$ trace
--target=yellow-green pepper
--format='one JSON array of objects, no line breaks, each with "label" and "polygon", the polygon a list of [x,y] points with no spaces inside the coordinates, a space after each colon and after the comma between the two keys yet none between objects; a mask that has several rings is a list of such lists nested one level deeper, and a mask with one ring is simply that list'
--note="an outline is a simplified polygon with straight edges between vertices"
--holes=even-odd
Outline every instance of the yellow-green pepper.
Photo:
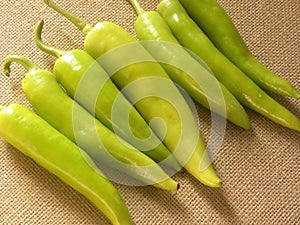
[{"label": "yellow-green pepper", "polygon": [[94,164],[87,154],[43,119],[24,106],[19,104],[12,104],[5,107],[1,107],[0,112],[0,136],[21,152],[32,159],[41,166],[90,200],[96,207],[100,209],[107,218],[115,225],[128,225],[132,224],[128,209],[119,193],[112,184]]}]

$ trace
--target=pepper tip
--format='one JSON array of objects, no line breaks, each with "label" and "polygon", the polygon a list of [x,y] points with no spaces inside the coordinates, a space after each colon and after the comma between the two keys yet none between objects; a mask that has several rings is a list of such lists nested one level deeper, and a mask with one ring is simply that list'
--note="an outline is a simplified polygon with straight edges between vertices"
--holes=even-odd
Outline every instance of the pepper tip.
[{"label": "pepper tip", "polygon": [[3,71],[4,75],[9,76],[11,71],[10,68],[10,61],[9,63],[6,59],[4,62],[3,68],[4,67]]},{"label": "pepper tip", "polygon": [[9,76],[10,74],[10,69],[6,68],[5,68],[3,72],[4,72],[4,75]]},{"label": "pepper tip", "polygon": [[43,2],[48,5],[50,4],[49,0],[44,0]]}]

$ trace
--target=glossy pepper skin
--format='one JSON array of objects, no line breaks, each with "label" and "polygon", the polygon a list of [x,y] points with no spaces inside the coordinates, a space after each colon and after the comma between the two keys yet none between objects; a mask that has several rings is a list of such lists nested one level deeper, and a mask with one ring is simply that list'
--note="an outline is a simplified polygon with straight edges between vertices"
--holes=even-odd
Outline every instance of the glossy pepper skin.
[{"label": "glossy pepper skin", "polygon": [[181,5],[177,0],[162,0],[159,4],[157,8],[158,11],[166,21],[179,42],[185,47],[189,49],[204,60],[211,69],[219,81],[224,84],[231,93],[245,106],[259,113],[273,121],[281,125],[294,130],[300,131],[300,120],[288,110],[269,96],[237,67],[217,49],[206,35],[202,31],[198,26],[189,16]]},{"label": "glossy pepper skin", "polygon": [[272,72],[256,59],[250,51],[229,16],[216,0],[179,0],[189,14],[198,25],[209,37],[219,50],[263,89],[278,94],[291,97],[300,98],[300,94],[290,82],[278,76]]},{"label": "glossy pepper skin", "polygon": [[121,196],[111,183],[100,171],[93,163],[89,156],[82,150],[67,138],[56,130],[44,120],[24,106],[19,104],[12,104],[6,107],[1,107],[0,112],[0,136],[21,152],[32,159],[41,166],[90,200],[114,225],[119,225],[132,224],[129,212]]},{"label": "glossy pepper skin", "polygon": [[5,63],[5,67],[9,68],[10,63],[15,61],[21,63],[28,71],[22,82],[22,88],[27,98],[37,113],[56,129],[87,152],[96,163],[104,163],[111,167],[127,174],[141,182],[129,181],[129,184],[138,185],[146,185],[150,184],[156,187],[168,190],[177,190],[178,184],[172,179],[151,159],[141,152],[122,141],[112,132],[92,116],[85,110],[68,96],[62,89],[57,82],[54,75],[48,71],[39,69],[30,61],[26,58],[19,56],[9,56]]},{"label": "glossy pepper skin", "polygon": [[[126,95],[133,103],[143,93],[158,88],[155,86],[164,82],[168,83],[170,90],[166,91],[165,87],[161,87],[161,94],[168,92],[176,98],[176,103],[181,104],[181,109],[185,115],[182,115],[188,124],[181,124],[181,118],[171,103],[155,95],[144,98],[135,103],[135,106],[148,123],[154,118],[161,118],[164,122],[164,124],[157,122],[150,125],[153,129],[163,141],[170,151],[173,151],[175,157],[180,164],[192,175],[205,185],[213,187],[221,187],[221,181],[215,172],[207,154],[205,145],[191,111],[185,100],[163,69],[143,47],[139,45],[133,36],[121,27],[111,22],[105,22],[97,23],[95,26],[85,23],[71,14],[62,9],[50,1],[45,1],[49,6],[61,13],[73,22],[86,36],[84,43],[85,48],[88,53],[96,59],[100,57],[105,57],[106,53],[112,53],[110,58],[106,62],[107,64],[100,60],[100,62],[107,71],[116,72],[110,68],[111,66],[122,63],[122,60],[130,57],[138,61],[141,58],[149,60],[146,62],[143,60],[131,65],[127,65],[119,69],[111,78],[120,90],[133,83],[136,84],[135,89],[127,90]],[[135,47],[134,51],[124,52],[124,57],[114,54],[114,50],[118,51],[122,47],[130,47],[131,44]],[[161,133],[165,124],[167,131],[165,135]],[[189,129],[183,130],[183,126],[188,125]]]},{"label": "glossy pepper skin", "polygon": [[[63,86],[67,93],[93,115],[102,123],[112,131],[129,143],[157,162],[175,169],[181,168],[179,164],[164,145],[152,131],[146,122],[140,114],[123,95],[115,85],[102,67],[85,51],[78,49],[67,51],[63,51],[47,45],[42,42],[41,35],[44,22],[40,21],[36,26],[35,35],[35,41],[38,47],[42,50],[57,57],[54,66],[54,74],[58,82]],[[117,119],[113,119],[112,111],[117,112]],[[116,99],[118,99],[116,104]]]},{"label": "glossy pepper skin", "polygon": [[[189,64],[189,65],[198,69],[197,73],[192,76],[175,66],[165,63],[161,63],[163,67],[167,72],[171,79],[178,84],[191,96],[199,103],[212,111],[217,113],[237,125],[247,130],[249,130],[251,126],[248,116],[244,109],[232,94],[204,67],[199,63],[187,52],[184,49],[180,50],[179,43],[163,18],[156,11],[144,11],[140,4],[137,0],[128,0],[134,7],[138,15],[138,16],[134,25],[136,33],[139,39],[143,41],[159,41],[160,48],[156,48],[153,43],[144,45],[154,58],[161,62],[165,61],[177,63],[177,62]],[[201,83],[199,84],[194,78],[195,75]],[[220,89],[219,94],[215,89]]]}]

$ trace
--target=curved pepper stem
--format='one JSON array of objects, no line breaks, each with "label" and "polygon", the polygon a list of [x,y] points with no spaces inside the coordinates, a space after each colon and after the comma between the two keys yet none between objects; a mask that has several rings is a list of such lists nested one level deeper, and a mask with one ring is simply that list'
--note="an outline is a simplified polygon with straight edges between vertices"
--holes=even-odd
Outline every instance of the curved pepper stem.
[{"label": "curved pepper stem", "polygon": [[141,5],[139,1],[140,0],[128,0],[131,4],[135,10],[137,14],[138,15],[139,15],[145,12],[145,11]]},{"label": "curved pepper stem", "polygon": [[8,76],[10,72],[10,66],[12,62],[16,62],[22,65],[28,72],[32,70],[37,70],[39,69],[32,61],[27,58],[22,56],[12,55],[6,58],[4,62],[4,74]]},{"label": "curved pepper stem", "polygon": [[44,23],[44,21],[42,20],[38,22],[35,31],[35,42],[38,48],[45,52],[54,56],[58,58],[65,54],[67,52],[62,50],[61,50],[51,46],[45,44],[42,40],[41,36]]},{"label": "curved pepper stem", "polygon": [[85,36],[87,35],[89,31],[93,28],[93,25],[90,24],[84,21],[77,17],[73,14],[62,8],[54,3],[53,1],[49,0],[44,0],[44,3],[65,17],[71,22],[78,28],[82,31]]}]

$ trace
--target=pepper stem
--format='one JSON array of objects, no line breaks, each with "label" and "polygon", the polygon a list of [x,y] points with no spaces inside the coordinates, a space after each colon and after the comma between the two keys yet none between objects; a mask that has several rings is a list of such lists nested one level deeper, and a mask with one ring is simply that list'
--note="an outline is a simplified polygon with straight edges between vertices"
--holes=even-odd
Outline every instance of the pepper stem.
[{"label": "pepper stem", "polygon": [[58,58],[67,53],[64,51],[53,47],[45,44],[42,40],[41,35],[44,23],[44,21],[42,20],[38,22],[35,31],[35,42],[39,49]]},{"label": "pepper stem", "polygon": [[4,62],[4,74],[8,76],[10,72],[10,66],[12,62],[16,62],[20,64],[29,72],[31,70],[35,70],[39,69],[33,62],[26,58],[22,56],[12,55],[6,58]]},{"label": "pepper stem", "polygon": [[78,28],[82,31],[85,36],[87,35],[89,31],[93,28],[93,25],[90,24],[84,21],[77,17],[73,14],[62,8],[54,3],[53,1],[49,0],[44,0],[44,3],[65,17],[71,22]]},{"label": "pepper stem", "polygon": [[142,7],[139,1],[140,0],[128,0],[131,4],[135,10],[137,14],[138,15],[139,15],[145,12],[145,11]]}]

